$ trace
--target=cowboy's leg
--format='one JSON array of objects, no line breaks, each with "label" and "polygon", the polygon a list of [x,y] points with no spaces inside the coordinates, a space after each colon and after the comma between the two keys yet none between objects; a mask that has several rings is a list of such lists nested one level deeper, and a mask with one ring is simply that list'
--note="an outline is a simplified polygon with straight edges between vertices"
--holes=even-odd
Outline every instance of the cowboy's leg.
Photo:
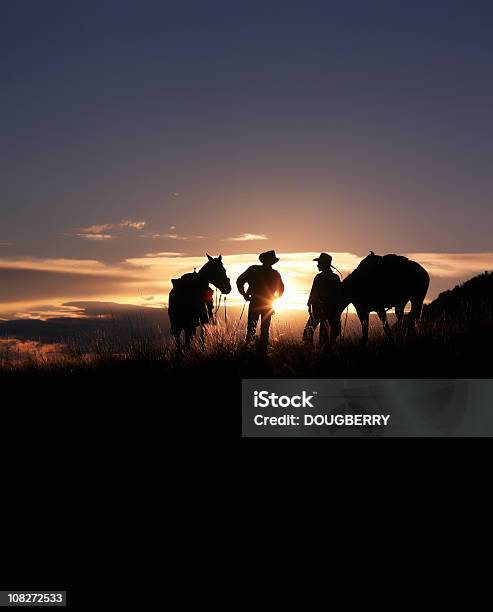
[{"label": "cowboy's leg", "polygon": [[321,347],[327,346],[329,343],[330,336],[328,319],[325,317],[320,320],[320,330],[319,343]]},{"label": "cowboy's leg", "polygon": [[247,327],[246,342],[249,343],[252,341],[255,336],[257,325],[258,320],[260,313],[254,304],[250,303],[248,310],[248,318]]},{"label": "cowboy's leg", "polygon": [[330,334],[330,338],[331,344],[335,342],[341,333],[341,319],[340,315],[331,315],[329,318]]},{"label": "cowboy's leg", "polygon": [[312,346],[313,340],[314,333],[318,324],[318,320],[311,313],[304,328],[302,340],[306,343]]},{"label": "cowboy's leg", "polygon": [[272,308],[262,309],[261,316],[261,325],[260,342],[260,346],[264,349],[266,349],[268,344],[269,332],[271,320],[273,312]]}]

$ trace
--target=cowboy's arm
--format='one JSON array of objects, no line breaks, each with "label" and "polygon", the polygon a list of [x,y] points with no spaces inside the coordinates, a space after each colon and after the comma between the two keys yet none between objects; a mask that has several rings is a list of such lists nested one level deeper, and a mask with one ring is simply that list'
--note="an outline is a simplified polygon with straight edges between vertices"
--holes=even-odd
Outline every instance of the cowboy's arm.
[{"label": "cowboy's arm", "polygon": [[312,306],[316,298],[317,293],[317,289],[318,277],[316,276],[313,281],[307,304],[309,308]]},{"label": "cowboy's arm", "polygon": [[245,289],[245,284],[249,283],[249,269],[248,269],[244,272],[238,277],[236,282],[237,288],[240,294],[245,298],[247,297],[248,293]]},{"label": "cowboy's arm", "polygon": [[284,285],[281,277],[279,273],[278,274],[278,280],[276,292],[277,293],[277,297],[281,297],[283,295],[284,291]]}]

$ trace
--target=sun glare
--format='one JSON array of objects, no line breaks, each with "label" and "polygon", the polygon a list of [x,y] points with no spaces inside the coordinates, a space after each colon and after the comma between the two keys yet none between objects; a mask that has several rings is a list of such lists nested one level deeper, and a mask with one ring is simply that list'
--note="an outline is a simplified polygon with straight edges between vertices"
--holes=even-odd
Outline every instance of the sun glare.
[{"label": "sun glare", "polygon": [[305,290],[298,288],[294,285],[286,289],[282,297],[274,300],[273,308],[277,311],[296,310],[306,310],[307,295]]}]

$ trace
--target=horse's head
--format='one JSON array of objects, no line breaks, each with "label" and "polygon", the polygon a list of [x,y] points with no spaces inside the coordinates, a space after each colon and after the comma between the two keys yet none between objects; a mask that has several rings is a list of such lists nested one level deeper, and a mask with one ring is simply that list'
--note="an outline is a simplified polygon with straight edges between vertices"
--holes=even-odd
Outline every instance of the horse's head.
[{"label": "horse's head", "polygon": [[341,296],[335,311],[341,315],[348,305],[363,292],[367,289],[368,283],[372,283],[372,272],[382,263],[382,256],[377,255],[372,251],[367,255],[358,265],[341,283]]},{"label": "horse's head", "polygon": [[229,294],[232,290],[230,280],[226,275],[226,271],[222,262],[222,256],[220,255],[216,258],[212,257],[206,253],[208,261],[201,270],[201,273],[205,275],[209,283],[210,283],[216,287],[224,294]]}]

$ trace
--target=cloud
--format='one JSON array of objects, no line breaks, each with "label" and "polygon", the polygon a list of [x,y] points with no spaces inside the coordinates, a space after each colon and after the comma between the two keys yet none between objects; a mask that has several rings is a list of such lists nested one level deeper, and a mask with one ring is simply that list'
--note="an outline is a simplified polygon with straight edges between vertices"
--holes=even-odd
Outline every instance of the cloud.
[{"label": "cloud", "polygon": [[448,278],[467,277],[484,271],[493,269],[493,253],[407,253],[408,257],[417,261],[427,269],[431,276]]},{"label": "cloud", "polygon": [[145,228],[146,222],[142,220],[124,219],[117,223],[96,224],[80,228],[80,232],[75,235],[79,238],[91,241],[101,241],[113,239],[113,235],[108,232],[120,228],[121,229],[141,230]]},{"label": "cloud", "polygon": [[92,275],[114,275],[115,269],[105,265],[105,264],[96,260],[88,259],[53,258],[45,258],[22,257],[20,258],[0,258],[0,269],[23,270],[66,273]]},{"label": "cloud", "polygon": [[[0,258],[0,318],[13,318],[22,317],[42,310],[38,317],[57,315],[56,309],[66,302],[78,299],[112,299],[117,295],[119,299],[125,296],[135,296],[139,302],[139,288],[143,286],[147,296],[154,293],[154,288],[147,290],[136,270],[131,271],[121,266],[108,266],[98,261],[90,260],[26,258],[17,259],[9,258]],[[46,305],[41,308],[39,304]],[[52,314],[46,312],[48,309]]]},{"label": "cloud", "polygon": [[5,241],[0,241],[0,248],[2,248],[12,246],[13,243]]},{"label": "cloud", "polygon": [[62,306],[77,309],[80,315],[87,317],[108,316],[128,316],[132,314],[140,314],[144,312],[152,316],[157,314],[161,316],[163,315],[156,312],[156,309],[152,307],[132,304],[124,304],[115,302],[97,301],[82,301],[65,302]]},{"label": "cloud", "polygon": [[266,235],[262,234],[243,233],[237,236],[230,237],[225,240],[230,241],[237,242],[252,241],[267,240],[268,238]]},{"label": "cloud", "polygon": [[160,239],[158,238],[167,239],[181,241],[187,241],[200,240],[205,237],[202,235],[180,235],[176,233],[152,233],[148,234],[140,234],[139,237],[146,239]]},{"label": "cloud", "polygon": [[118,227],[134,229],[138,230],[142,230],[145,226],[146,222],[142,220],[141,221],[127,220],[122,220],[118,225]]},{"label": "cloud", "polygon": [[202,235],[181,235],[174,233],[170,233],[166,234],[163,234],[162,237],[165,238],[174,240],[183,241],[200,240],[204,238],[204,236]]},{"label": "cloud", "polygon": [[102,224],[100,225],[93,225],[86,227],[80,228],[81,233],[84,234],[92,234],[96,235],[105,233],[106,232],[114,227],[114,225],[110,224]]},{"label": "cloud", "polygon": [[91,241],[101,241],[110,240],[114,237],[110,234],[100,234],[84,233],[80,233],[76,235],[79,238]]},{"label": "cloud", "polygon": [[135,275],[125,274],[124,270],[117,270],[112,274],[104,274],[54,271],[46,270],[34,270],[14,268],[0,268],[0,302],[22,302],[28,300],[34,302],[63,299],[65,302],[69,296],[92,297],[125,293],[124,289],[129,288],[128,293],[134,293],[130,287],[139,280]]},{"label": "cloud", "polygon": [[162,234],[156,233],[149,233],[145,234],[139,234],[138,237],[144,239],[157,239],[162,237]]},{"label": "cloud", "polygon": [[153,253],[146,253],[145,257],[149,258],[160,257],[184,257],[183,253],[175,252],[157,252]]}]

